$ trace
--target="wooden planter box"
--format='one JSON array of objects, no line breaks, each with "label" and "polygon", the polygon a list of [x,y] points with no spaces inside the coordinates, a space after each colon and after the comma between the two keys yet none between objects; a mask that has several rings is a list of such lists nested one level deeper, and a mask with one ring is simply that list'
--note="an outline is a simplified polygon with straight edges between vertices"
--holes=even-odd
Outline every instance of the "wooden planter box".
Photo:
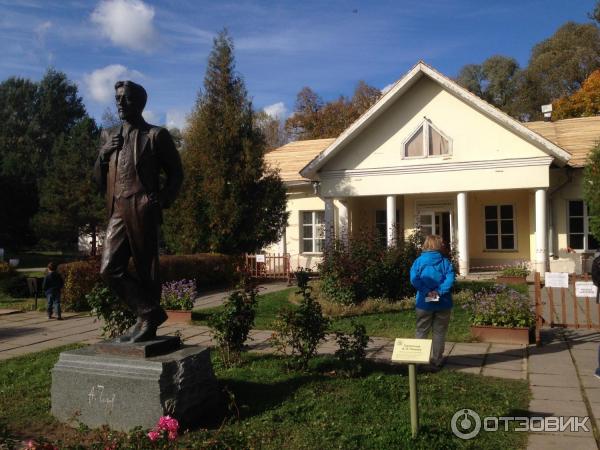
[{"label": "wooden planter box", "polygon": [[482,342],[513,344],[528,344],[532,342],[533,332],[533,328],[513,328],[490,326],[475,326],[471,325],[471,332],[472,336]]},{"label": "wooden planter box", "polygon": [[166,310],[167,315],[168,317],[166,323],[191,323],[191,318],[192,310]]},{"label": "wooden planter box", "polygon": [[527,284],[526,277],[512,276],[500,276],[496,278],[496,283],[501,284]]}]

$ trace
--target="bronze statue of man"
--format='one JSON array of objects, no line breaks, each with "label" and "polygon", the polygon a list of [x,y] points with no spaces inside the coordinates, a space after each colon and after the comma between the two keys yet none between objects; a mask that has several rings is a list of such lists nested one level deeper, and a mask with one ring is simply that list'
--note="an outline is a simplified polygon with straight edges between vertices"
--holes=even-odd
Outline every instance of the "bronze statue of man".
[{"label": "bronze statue of man", "polygon": [[[146,123],[142,116],[148,95],[142,86],[131,81],[120,81],[115,84],[117,110],[123,125],[102,130],[99,153],[94,170],[95,178],[106,194],[106,204],[109,218],[101,263],[101,275],[111,289],[137,316],[137,322],[127,334],[118,338],[120,342],[141,342],[155,339],[158,326],[166,320],[166,314],[160,305],[161,285],[159,275],[158,240],[163,208],[167,208],[175,199],[182,183],[183,174],[180,156],[167,129]],[[134,258],[135,274],[130,273],[128,268],[130,258]],[[165,176],[161,181],[162,171]]]}]

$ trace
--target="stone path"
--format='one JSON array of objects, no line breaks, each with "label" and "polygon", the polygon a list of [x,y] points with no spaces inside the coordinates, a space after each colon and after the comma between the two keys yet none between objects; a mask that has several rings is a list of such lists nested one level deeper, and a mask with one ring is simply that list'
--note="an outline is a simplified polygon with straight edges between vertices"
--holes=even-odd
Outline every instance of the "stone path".
[{"label": "stone path", "polygon": [[[446,347],[447,369],[482,375],[514,379],[529,379],[532,395],[529,410],[530,416],[589,416],[597,430],[600,426],[600,380],[592,376],[597,364],[597,353],[600,342],[600,332],[549,330],[543,334],[544,342],[543,347],[476,343],[448,343]],[[0,360],[77,342],[92,344],[100,340],[98,322],[86,315],[64,314],[65,321],[48,320],[44,313],[36,312],[5,314],[0,313]],[[588,432],[534,433],[529,434],[528,449],[599,449],[593,430]],[[180,333],[186,344],[211,345],[212,341],[208,327],[185,324],[165,324],[161,329],[162,334]],[[368,348],[368,357],[389,362],[393,346],[392,339],[373,337]],[[250,335],[249,348],[257,352],[272,352],[268,342],[271,332],[264,330],[253,330]],[[320,347],[320,353],[332,353],[337,348],[331,335]],[[525,415],[516,411],[515,415]]]}]

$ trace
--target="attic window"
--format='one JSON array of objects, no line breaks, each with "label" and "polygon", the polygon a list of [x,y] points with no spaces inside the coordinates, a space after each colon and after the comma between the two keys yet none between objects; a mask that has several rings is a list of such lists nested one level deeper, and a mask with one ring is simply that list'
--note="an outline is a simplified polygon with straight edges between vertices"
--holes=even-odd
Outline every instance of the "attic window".
[{"label": "attic window", "polygon": [[446,155],[450,154],[451,141],[437,129],[426,119],[420,126],[409,138],[404,144],[404,157],[409,158],[432,157]]}]

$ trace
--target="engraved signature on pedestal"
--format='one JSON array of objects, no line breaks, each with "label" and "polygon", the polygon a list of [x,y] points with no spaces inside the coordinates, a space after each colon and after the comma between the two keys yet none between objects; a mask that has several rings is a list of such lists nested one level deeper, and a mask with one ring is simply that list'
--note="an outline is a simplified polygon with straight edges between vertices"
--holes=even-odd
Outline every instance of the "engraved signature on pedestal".
[{"label": "engraved signature on pedestal", "polygon": [[105,391],[105,387],[102,385],[93,385],[88,395],[88,402],[90,406],[94,403],[104,404],[107,411],[112,411],[114,404],[116,394],[108,395]]}]

